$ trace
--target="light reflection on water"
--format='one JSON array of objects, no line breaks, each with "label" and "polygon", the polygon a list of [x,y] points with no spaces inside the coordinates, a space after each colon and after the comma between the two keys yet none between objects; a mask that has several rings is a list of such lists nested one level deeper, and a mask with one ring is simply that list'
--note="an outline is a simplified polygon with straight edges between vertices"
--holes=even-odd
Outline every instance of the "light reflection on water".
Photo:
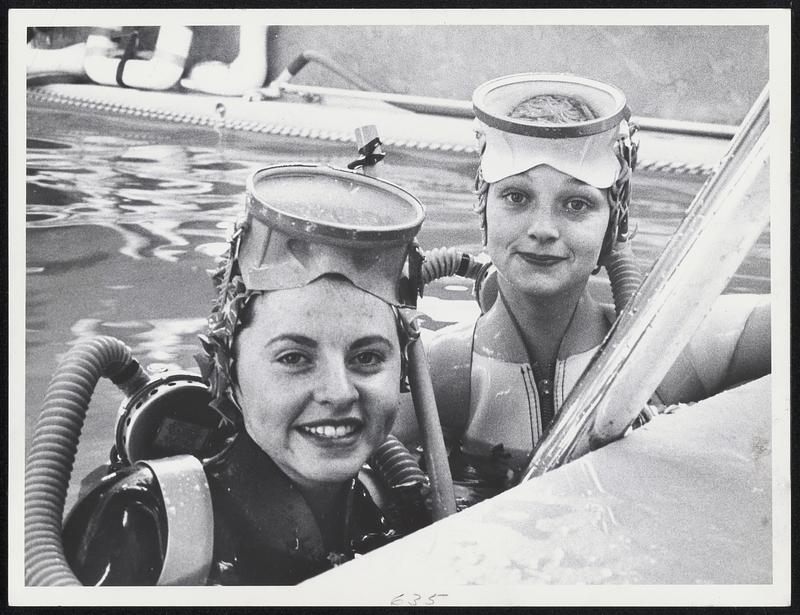
[{"label": "light reflection on water", "polygon": [[[352,145],[262,136],[244,136],[128,118],[86,115],[33,107],[28,109],[27,185],[26,411],[28,439],[55,364],[77,337],[90,334],[111,334],[125,341],[143,363],[195,369],[192,355],[200,349],[195,336],[202,330],[213,296],[207,270],[212,268],[235,218],[242,212],[245,180],[254,170],[272,164],[297,161],[327,163],[342,167],[355,157]],[[470,191],[476,159],[467,155],[389,152],[382,176],[414,193],[427,207],[427,219],[418,239],[422,247],[455,246],[475,252],[480,250],[480,233]],[[639,174],[636,178],[633,210],[638,229],[633,248],[648,269],[679,223],[702,180],[694,177]],[[79,477],[106,459],[116,406],[121,398],[111,385],[99,386],[82,437],[99,445],[82,447],[74,474]],[[431,285],[421,305],[431,329],[472,315],[478,312],[464,284],[450,278]],[[728,288],[732,292],[769,292],[769,233],[765,232]]]}]

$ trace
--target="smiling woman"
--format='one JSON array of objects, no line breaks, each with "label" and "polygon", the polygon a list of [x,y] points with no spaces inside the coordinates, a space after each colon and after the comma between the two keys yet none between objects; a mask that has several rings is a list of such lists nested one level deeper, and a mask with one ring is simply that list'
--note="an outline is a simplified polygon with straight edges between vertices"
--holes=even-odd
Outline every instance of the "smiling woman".
[{"label": "smiling woman", "polygon": [[325,492],[329,485],[346,480],[357,474],[364,460],[385,440],[397,412],[400,392],[400,348],[394,314],[385,302],[355,287],[343,277],[325,276],[302,288],[276,291],[258,297],[252,304],[253,318],[236,337],[235,348],[237,363],[235,385],[247,432],[281,469],[305,493]]},{"label": "smiling woman", "polygon": [[[215,276],[218,294],[198,361],[209,388],[221,442],[219,449],[202,461],[172,456],[118,469],[89,491],[69,516],[64,527],[64,545],[69,565],[84,585],[194,584],[291,585],[429,523],[421,490],[422,473],[415,464],[417,481],[396,483],[363,467],[372,456],[378,470],[387,445],[413,464],[413,457],[388,435],[396,416],[405,379],[407,335],[399,308],[412,300],[402,276],[412,242],[425,216],[416,198],[390,183],[349,171],[311,165],[283,165],[257,171],[249,182],[246,217],[236,225],[227,255]],[[377,208],[389,211],[382,221],[365,222],[360,210]],[[156,439],[170,439],[168,429],[157,432]]]}]

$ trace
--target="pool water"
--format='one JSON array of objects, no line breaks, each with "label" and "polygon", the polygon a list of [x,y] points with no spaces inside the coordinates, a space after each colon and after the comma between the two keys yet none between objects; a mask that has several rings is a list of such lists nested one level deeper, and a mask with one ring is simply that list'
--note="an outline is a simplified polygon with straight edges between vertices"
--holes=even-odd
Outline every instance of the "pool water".
[{"label": "pool water", "polygon": [[[250,173],[267,165],[286,162],[327,163],[342,167],[355,158],[354,145],[227,132],[127,117],[93,114],[39,104],[28,108],[27,129],[26,443],[29,439],[50,378],[60,358],[79,337],[98,334],[116,336],[129,345],[142,365],[197,370],[192,355],[200,350],[196,337],[202,330],[214,295],[208,271],[225,248],[225,239],[235,217],[243,211],[245,182]],[[474,155],[389,150],[382,176],[408,190],[427,206],[427,218],[418,237],[422,249],[451,245],[477,253],[480,249],[480,233],[470,191],[476,162]],[[705,179],[697,176],[640,173],[635,178],[632,213],[639,228],[633,246],[646,271],[650,268]],[[83,432],[68,501],[69,508],[81,477],[107,460],[121,393],[105,380],[97,388]],[[453,277],[430,285],[420,306],[429,316],[425,326],[434,329],[478,313],[467,284]],[[769,233],[765,230],[728,287],[728,292],[770,292]]]}]

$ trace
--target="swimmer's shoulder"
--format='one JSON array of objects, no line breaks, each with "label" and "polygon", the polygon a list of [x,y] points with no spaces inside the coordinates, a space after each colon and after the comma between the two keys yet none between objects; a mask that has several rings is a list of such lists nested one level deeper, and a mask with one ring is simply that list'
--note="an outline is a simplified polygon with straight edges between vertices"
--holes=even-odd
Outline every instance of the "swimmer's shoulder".
[{"label": "swimmer's shoulder", "polygon": [[428,351],[428,356],[434,384],[438,380],[442,380],[453,367],[462,364],[470,359],[473,345],[473,337],[475,329],[475,320],[470,320],[449,325],[430,334],[425,341]]},{"label": "swimmer's shoulder", "polygon": [[475,319],[466,321],[458,322],[429,333],[424,341],[428,345],[430,353],[441,353],[445,352],[448,345],[469,343],[471,346],[475,325]]},{"label": "swimmer's shoulder", "polygon": [[473,340],[475,321],[471,320],[447,326],[435,332],[431,337],[428,348],[430,371],[438,411],[446,441],[455,441],[465,429],[470,403],[471,373]]},{"label": "swimmer's shoulder", "polygon": [[665,404],[700,400],[742,382],[766,375],[771,369],[771,338],[770,295],[748,294],[725,294],[716,300],[658,387],[658,395]]}]

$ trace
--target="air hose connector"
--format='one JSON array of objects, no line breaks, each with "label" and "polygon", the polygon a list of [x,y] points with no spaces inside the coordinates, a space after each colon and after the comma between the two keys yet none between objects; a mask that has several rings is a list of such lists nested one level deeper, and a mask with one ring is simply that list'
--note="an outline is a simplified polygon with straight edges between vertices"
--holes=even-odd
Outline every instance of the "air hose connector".
[{"label": "air hose connector", "polygon": [[427,284],[443,277],[456,276],[477,280],[490,263],[468,253],[452,247],[448,248],[441,247],[424,252],[425,261],[422,266],[423,283]]}]

